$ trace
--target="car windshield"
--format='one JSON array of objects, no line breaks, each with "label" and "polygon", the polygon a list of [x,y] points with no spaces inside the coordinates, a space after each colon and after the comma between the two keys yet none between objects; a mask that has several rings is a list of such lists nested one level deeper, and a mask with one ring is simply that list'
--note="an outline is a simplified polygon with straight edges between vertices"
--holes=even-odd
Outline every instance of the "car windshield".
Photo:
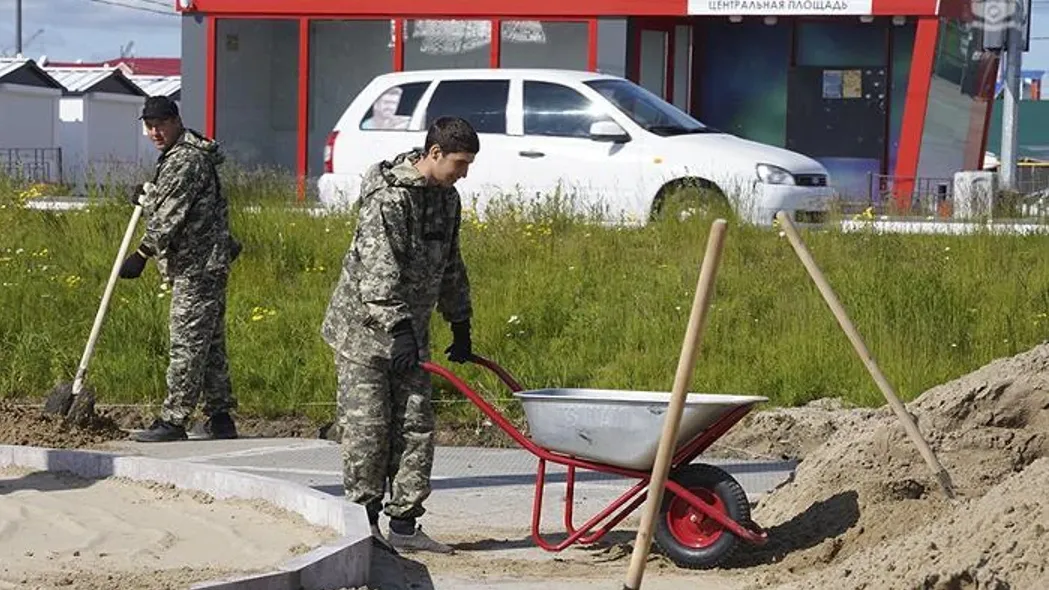
[{"label": "car windshield", "polygon": [[619,79],[600,79],[584,83],[598,92],[641,127],[653,133],[664,136],[704,133],[721,133],[719,131],[702,123],[644,88],[627,80]]}]

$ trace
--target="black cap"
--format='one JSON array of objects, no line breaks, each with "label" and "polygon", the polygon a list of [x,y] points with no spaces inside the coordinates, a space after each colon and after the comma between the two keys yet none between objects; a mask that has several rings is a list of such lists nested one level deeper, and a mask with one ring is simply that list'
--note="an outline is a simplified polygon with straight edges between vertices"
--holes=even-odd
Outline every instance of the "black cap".
[{"label": "black cap", "polygon": [[179,112],[177,104],[169,98],[165,96],[151,96],[146,99],[140,119],[154,118],[155,119],[162,119],[175,118],[179,116]]}]

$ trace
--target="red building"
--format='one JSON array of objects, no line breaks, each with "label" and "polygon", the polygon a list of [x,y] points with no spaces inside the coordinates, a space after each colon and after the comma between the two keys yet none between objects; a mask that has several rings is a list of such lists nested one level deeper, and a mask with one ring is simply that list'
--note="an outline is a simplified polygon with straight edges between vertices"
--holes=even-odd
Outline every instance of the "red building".
[{"label": "red building", "polygon": [[452,0],[432,4],[408,0],[179,0],[183,16],[182,97],[186,119],[221,140],[236,159],[247,164],[281,166],[305,179],[319,176],[326,135],[357,92],[375,75],[396,70],[467,67],[549,67],[596,70],[628,77],[715,128],[810,155],[826,164],[839,191],[864,200],[871,184],[888,184],[904,197],[950,178],[956,170],[980,168],[998,65],[998,55],[983,51],[983,31],[962,0],[580,0],[576,2]]}]

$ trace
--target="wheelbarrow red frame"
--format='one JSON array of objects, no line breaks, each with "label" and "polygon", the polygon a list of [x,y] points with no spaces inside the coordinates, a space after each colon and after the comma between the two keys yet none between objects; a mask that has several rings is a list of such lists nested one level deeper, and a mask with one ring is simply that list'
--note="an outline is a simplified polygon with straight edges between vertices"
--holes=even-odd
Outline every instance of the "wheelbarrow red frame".
[{"label": "wheelbarrow red frame", "polygon": [[[544,550],[558,552],[575,543],[591,544],[596,542],[645,502],[651,473],[594,462],[551,451],[539,446],[522,433],[479,394],[463,381],[447,369],[431,362],[423,362],[422,368],[449,381],[490,419],[517,443],[538,458],[538,465],[531,527],[533,540]],[[577,529],[573,517],[575,474],[577,468],[618,475],[639,480],[638,482]],[[564,524],[569,536],[557,544],[546,541],[539,532],[547,462],[567,466]],[[704,501],[669,477],[664,488],[742,540],[755,545],[764,545],[767,541],[767,532],[754,523],[741,524],[732,519],[723,511]],[[675,454],[671,462],[670,473],[679,467],[687,465],[750,412],[755,404],[744,404],[726,414],[712,425],[682,446]],[[524,391],[521,386],[503,367],[488,359],[474,354],[472,361],[495,373],[513,392]],[[610,520],[591,534],[598,524],[614,514]]]}]

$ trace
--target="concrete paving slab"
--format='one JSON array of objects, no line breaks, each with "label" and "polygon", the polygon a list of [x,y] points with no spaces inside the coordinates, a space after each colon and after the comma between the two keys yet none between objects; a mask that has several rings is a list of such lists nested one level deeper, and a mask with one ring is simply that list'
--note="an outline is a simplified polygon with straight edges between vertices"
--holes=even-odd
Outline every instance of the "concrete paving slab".
[{"label": "concrete paving slab", "polygon": [[[624,575],[630,557],[595,571],[593,581],[570,574],[558,579],[557,563],[576,570],[592,560],[590,552],[572,547],[556,554],[537,547],[531,537],[531,521],[538,458],[520,448],[438,447],[435,452],[432,495],[427,501],[427,513],[419,521],[430,534],[455,546],[458,552],[454,558],[410,555],[394,557],[379,549],[372,552],[370,584],[374,587],[393,590],[497,588],[501,590],[564,587],[582,588],[621,587],[613,578]],[[230,441],[196,440],[150,444],[122,441],[110,445],[111,452],[196,462],[270,478],[295,482],[337,497],[343,495],[340,444],[326,440],[247,438]],[[612,475],[585,471],[577,473],[574,510],[577,527],[633,485],[635,481]],[[735,476],[753,500],[790,479],[797,464],[785,461],[702,460],[720,466]],[[540,530],[546,539],[564,539],[563,511],[566,493],[566,468],[548,463]],[[692,572],[674,569],[646,574],[644,588],[656,590],[694,586],[724,590],[738,588],[738,581],[708,572]],[[637,510],[604,539],[611,545],[632,543],[641,512]],[[483,575],[464,575],[464,569],[483,567],[485,562],[510,564],[520,572],[502,576],[498,567]],[[543,571],[532,579],[527,563]]]}]

